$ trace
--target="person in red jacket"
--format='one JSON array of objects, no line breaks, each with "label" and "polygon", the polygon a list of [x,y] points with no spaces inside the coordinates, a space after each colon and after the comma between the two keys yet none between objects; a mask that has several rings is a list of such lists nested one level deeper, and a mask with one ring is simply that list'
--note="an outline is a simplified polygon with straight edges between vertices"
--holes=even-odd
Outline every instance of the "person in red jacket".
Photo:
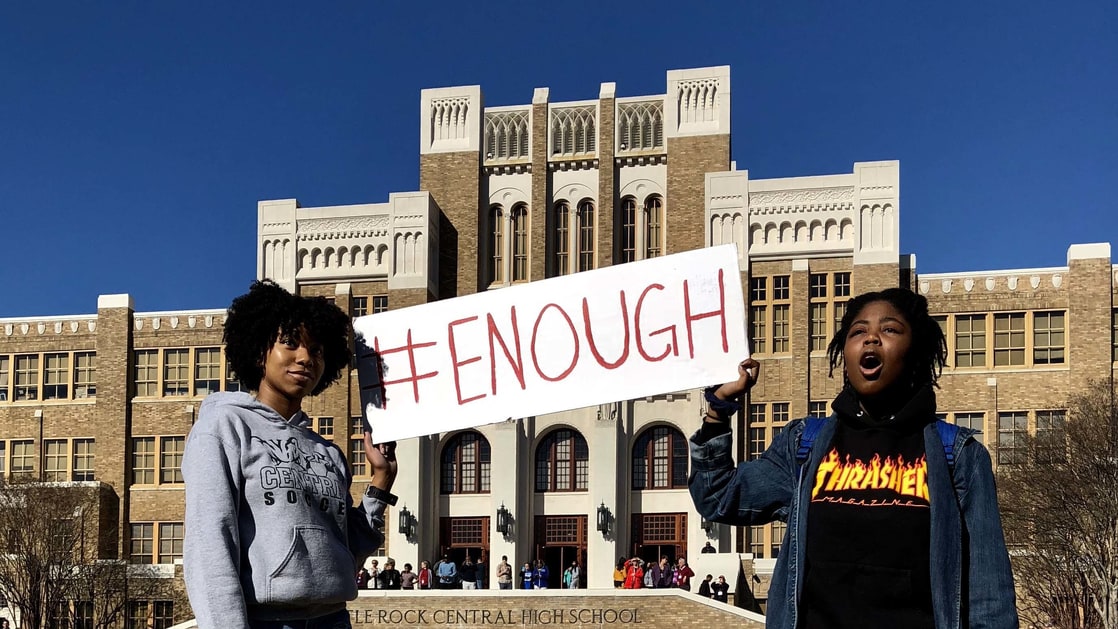
[{"label": "person in red jacket", "polygon": [[418,586],[418,589],[424,590],[432,588],[433,573],[427,561],[422,561],[419,569],[417,582]]},{"label": "person in red jacket", "polygon": [[643,587],[644,571],[642,566],[643,562],[639,557],[632,557],[626,564],[626,575],[624,585],[624,589],[639,589]]}]

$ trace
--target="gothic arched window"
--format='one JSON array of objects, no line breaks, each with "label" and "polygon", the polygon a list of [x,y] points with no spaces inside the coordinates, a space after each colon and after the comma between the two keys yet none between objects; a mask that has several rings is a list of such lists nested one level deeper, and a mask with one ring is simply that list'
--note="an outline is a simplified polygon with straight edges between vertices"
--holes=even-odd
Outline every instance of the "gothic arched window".
[{"label": "gothic arched window", "polygon": [[448,443],[442,453],[441,493],[446,494],[473,494],[490,492],[491,462],[491,453],[490,446],[486,438],[475,430],[456,434]]},{"label": "gothic arched window", "polygon": [[670,426],[656,426],[641,433],[635,442],[632,457],[632,486],[633,490],[687,488],[689,454],[687,442],[682,432]]},{"label": "gothic arched window", "polygon": [[564,428],[555,430],[547,434],[541,441],[536,450],[536,478],[535,487],[537,492],[563,492],[586,491],[588,487],[589,456],[587,443],[584,437],[576,431]]},{"label": "gothic arched window", "polygon": [[512,235],[511,270],[511,281],[524,281],[528,279],[528,211],[526,206],[518,205],[512,209],[511,218]]},{"label": "gothic arched window", "polygon": [[503,263],[504,233],[504,211],[500,205],[493,205],[490,209],[489,251],[490,255],[490,281],[494,283],[504,281]]}]

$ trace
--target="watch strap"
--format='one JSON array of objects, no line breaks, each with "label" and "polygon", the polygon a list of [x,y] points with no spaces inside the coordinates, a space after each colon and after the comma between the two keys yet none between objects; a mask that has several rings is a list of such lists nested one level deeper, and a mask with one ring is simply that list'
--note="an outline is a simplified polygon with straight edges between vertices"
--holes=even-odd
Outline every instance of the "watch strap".
[{"label": "watch strap", "polygon": [[365,496],[384,503],[390,506],[395,506],[398,500],[397,496],[388,491],[372,485],[369,485],[365,492]]}]

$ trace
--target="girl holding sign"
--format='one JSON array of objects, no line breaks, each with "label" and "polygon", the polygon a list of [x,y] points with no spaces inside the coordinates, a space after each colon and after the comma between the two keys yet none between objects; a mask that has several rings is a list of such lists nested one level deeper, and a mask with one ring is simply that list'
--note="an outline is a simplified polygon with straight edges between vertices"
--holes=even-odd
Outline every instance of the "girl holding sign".
[{"label": "girl holding sign", "polygon": [[738,380],[706,390],[710,406],[700,430],[691,439],[692,471],[690,490],[699,514],[710,520],[739,525],[758,525],[777,520],[789,522],[769,591],[768,627],[893,627],[951,629],[959,627],[1018,627],[1012,576],[1000,521],[989,455],[970,430],[937,424],[934,388],[947,356],[942,328],[929,314],[926,298],[900,288],[860,295],[852,300],[828,349],[831,370],[841,366],[845,387],[833,402],[831,418],[798,420],[783,429],[760,458],[733,466],[729,417],[741,407],[735,400],[756,382],[760,365],[750,358],[740,364]]},{"label": "girl holding sign", "polygon": [[336,381],[351,358],[349,317],[323,297],[298,297],[269,281],[255,282],[248,293],[233,300],[225,321],[224,340],[231,369],[248,392],[215,393],[206,398],[188,438],[182,466],[186,492],[184,568],[187,591],[200,628],[262,629],[351,627],[345,604],[358,596],[354,573],[383,541],[383,511],[396,500],[390,491],[397,473],[394,444],[374,445],[366,431],[364,448],[373,479],[359,506],[350,497],[351,476],[341,449],[312,431],[300,405],[305,397],[318,394]]}]

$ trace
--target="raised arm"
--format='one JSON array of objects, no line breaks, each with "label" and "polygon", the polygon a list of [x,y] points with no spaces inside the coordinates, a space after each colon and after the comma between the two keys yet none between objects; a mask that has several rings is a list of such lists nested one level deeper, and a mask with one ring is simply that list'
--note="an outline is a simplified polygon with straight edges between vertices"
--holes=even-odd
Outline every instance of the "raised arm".
[{"label": "raised arm", "polygon": [[363,565],[365,559],[380,547],[384,539],[384,525],[383,514],[390,501],[395,502],[390,492],[399,469],[395,453],[396,442],[373,444],[370,431],[364,433],[364,444],[367,462],[371,469],[372,477],[369,488],[363,495],[361,505],[355,508],[350,507],[348,520],[350,547],[357,565]]},{"label": "raised arm", "polygon": [[795,487],[795,456],[787,441],[789,430],[782,431],[759,460],[740,463],[736,468],[732,456],[731,416],[742,407],[738,399],[754,385],[759,376],[760,364],[752,358],[739,363],[737,379],[705,391],[709,406],[704,416],[702,427],[690,438],[691,468],[689,489],[697,510],[705,519],[732,524],[760,524],[783,518]]}]

